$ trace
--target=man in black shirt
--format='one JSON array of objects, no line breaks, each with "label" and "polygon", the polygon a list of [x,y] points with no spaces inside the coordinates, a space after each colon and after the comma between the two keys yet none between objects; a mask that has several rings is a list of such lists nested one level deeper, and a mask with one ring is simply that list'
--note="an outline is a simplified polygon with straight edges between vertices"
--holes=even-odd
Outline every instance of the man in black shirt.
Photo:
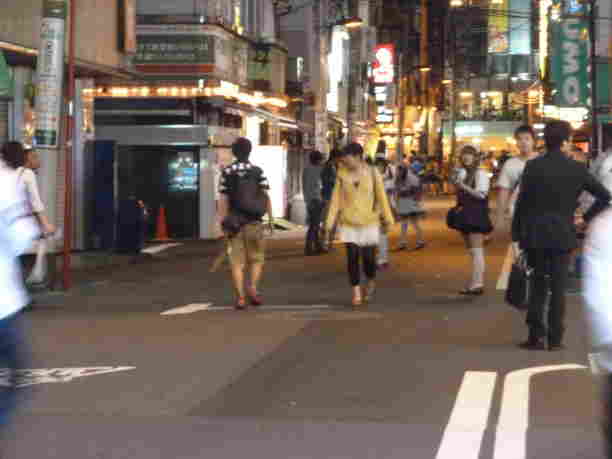
[{"label": "man in black shirt", "polygon": [[[265,250],[264,229],[262,221],[263,214],[267,211],[272,228],[272,217],[271,202],[268,195],[269,184],[261,169],[248,161],[252,148],[251,142],[244,138],[239,138],[232,146],[232,151],[236,159],[232,164],[223,169],[220,182],[220,190],[219,216],[223,226],[227,242],[227,250],[232,270],[233,281],[238,295],[236,308],[241,310],[247,308],[247,296],[250,303],[254,306],[259,306],[263,303],[257,288],[262,275],[265,259]],[[244,271],[247,264],[250,268],[250,285],[245,288],[245,278]],[[238,221],[238,228],[230,230],[227,222],[231,219],[234,223]],[[247,196],[240,187],[254,186],[255,190],[248,190]],[[263,209],[256,209],[262,207],[256,200],[259,193],[263,199]],[[251,204],[253,209],[244,208]]]}]

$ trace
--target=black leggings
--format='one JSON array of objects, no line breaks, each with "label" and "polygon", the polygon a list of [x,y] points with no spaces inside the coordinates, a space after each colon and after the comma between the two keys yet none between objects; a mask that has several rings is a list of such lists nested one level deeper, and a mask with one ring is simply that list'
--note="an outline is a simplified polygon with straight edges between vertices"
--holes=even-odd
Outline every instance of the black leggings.
[{"label": "black leggings", "polygon": [[360,276],[360,259],[363,258],[363,270],[365,275],[368,280],[373,280],[376,276],[376,246],[361,247],[355,244],[350,243],[346,244],[347,254],[347,263],[350,282],[352,286],[359,286],[361,281]]}]

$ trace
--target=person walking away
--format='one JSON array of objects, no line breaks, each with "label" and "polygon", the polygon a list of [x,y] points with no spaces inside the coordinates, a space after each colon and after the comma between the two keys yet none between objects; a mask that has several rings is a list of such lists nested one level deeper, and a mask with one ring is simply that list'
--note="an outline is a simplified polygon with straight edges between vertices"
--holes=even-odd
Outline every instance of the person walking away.
[{"label": "person walking away", "polygon": [[498,192],[495,225],[496,232],[509,228],[517,198],[522,174],[528,161],[540,156],[535,148],[536,142],[536,135],[534,129],[528,125],[522,125],[515,130],[514,135],[519,152],[519,156],[513,157],[504,161],[497,183]]},{"label": "person walking away", "polygon": [[608,209],[604,211],[591,223],[585,243],[584,256],[583,294],[585,302],[585,311],[594,353],[592,355],[598,366],[603,371],[602,384],[603,407],[602,414],[602,427],[606,442],[606,458],[612,459],[612,284],[609,279],[612,271],[612,241],[610,237],[610,229],[612,225],[612,210]]},{"label": "person walking away", "polygon": [[[382,231],[388,230],[394,222],[390,206],[385,192],[382,178],[376,169],[367,165],[363,157],[363,148],[358,143],[350,143],[339,155],[338,160],[339,164],[337,178],[325,226],[326,232],[331,231],[337,219],[339,239],[346,245],[349,277],[353,292],[352,305],[357,307],[370,300],[375,290],[376,267],[376,250],[382,225]],[[364,296],[361,285],[361,263],[367,282]]]},{"label": "person walking away", "polygon": [[[380,152],[376,154],[375,162],[376,168],[383,178],[383,182],[386,195],[392,210],[393,211],[395,180],[393,168],[390,162],[387,160],[384,152]],[[378,250],[377,265],[379,270],[385,270],[389,268],[389,235],[383,230],[383,226],[381,224],[381,229]]]},{"label": "person walking away", "polygon": [[416,249],[421,249],[425,247],[425,243],[420,221],[425,214],[422,204],[423,195],[421,182],[408,161],[404,158],[403,164],[399,168],[395,185],[397,198],[397,211],[398,217],[401,223],[401,230],[398,250],[404,250],[408,247],[407,236],[408,229],[411,224],[415,228],[416,236]]},{"label": "person walking away", "polygon": [[313,151],[310,155],[310,164],[304,168],[302,180],[304,197],[306,202],[307,210],[308,228],[305,247],[305,255],[310,256],[322,253],[323,250],[319,235],[320,231],[320,227],[324,204],[322,194],[322,188],[323,156],[320,151]]},{"label": "person walking away", "polygon": [[[612,195],[584,166],[566,156],[571,146],[572,131],[570,124],[564,121],[548,122],[543,131],[547,153],[528,162],[522,176],[521,187],[512,224],[513,241],[518,242],[520,249],[526,252],[528,263],[534,270],[533,289],[527,313],[528,339],[519,345],[522,349],[535,350],[549,349],[553,351],[562,349],[565,330],[566,287],[570,254],[578,245],[574,223],[574,214],[580,194],[586,190],[595,197],[595,202],[583,217],[587,223],[609,205]],[[550,290],[550,296],[547,325],[545,321],[545,307]]]},{"label": "person walking away", "polygon": [[[23,281],[18,256],[30,247],[34,240],[40,236],[39,226],[31,212],[24,185],[15,169],[0,161],[0,238],[0,289],[2,293],[0,303],[0,365],[6,372],[5,381],[2,385],[0,407],[0,422],[5,431],[17,401],[18,371],[27,368],[28,357],[28,348],[24,331],[22,313],[23,308],[30,302]],[[2,151],[6,151],[6,144]]]},{"label": "person walking away", "polygon": [[50,223],[45,213],[45,206],[41,199],[36,174],[41,166],[39,155],[34,149],[25,150],[25,164],[18,169],[18,173],[26,186],[27,196],[33,212],[40,225],[44,235],[53,235],[56,231],[56,226]]},{"label": "person walking away", "polygon": [[479,159],[477,150],[470,145],[463,147],[460,156],[461,167],[457,171],[453,180],[457,193],[457,204],[463,208],[462,214],[461,231],[463,238],[472,258],[472,277],[469,287],[459,292],[463,295],[482,295],[484,291],[484,278],[486,267],[484,247],[484,236],[490,234],[493,228],[489,214],[489,205],[490,177],[489,173],[479,167]]},{"label": "person walking away", "polygon": [[[232,146],[232,152],[236,160],[222,170],[220,186],[219,216],[227,245],[227,251],[231,266],[233,281],[238,297],[235,308],[239,310],[247,309],[247,296],[252,306],[259,306],[264,303],[257,289],[263,272],[265,257],[265,246],[263,216],[268,213],[270,230],[273,231],[271,200],[268,195],[269,184],[262,170],[249,162],[252,145],[247,138],[238,138]],[[245,269],[248,265],[250,272],[250,285],[245,288]]]},{"label": "person walking away", "polygon": [[[322,198],[324,202],[324,209],[322,219],[323,222],[327,220],[327,216],[329,212],[329,207],[333,193],[337,175],[337,159],[341,151],[337,149],[332,149],[328,159],[324,167],[321,175],[322,179]],[[326,238],[320,238],[324,250],[328,251],[332,249],[332,245],[336,235],[336,228],[333,228],[331,232],[325,232]]]}]

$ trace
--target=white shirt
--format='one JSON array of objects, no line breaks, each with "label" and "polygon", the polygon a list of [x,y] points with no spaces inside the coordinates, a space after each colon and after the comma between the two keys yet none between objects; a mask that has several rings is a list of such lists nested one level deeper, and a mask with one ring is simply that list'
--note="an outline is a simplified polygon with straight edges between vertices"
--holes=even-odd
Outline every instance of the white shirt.
[{"label": "white shirt", "polygon": [[612,192],[612,152],[606,152],[607,156],[597,165],[595,170],[593,171],[596,177],[608,190]]},{"label": "white shirt", "polygon": [[19,179],[25,186],[27,197],[31,207],[32,212],[37,213],[41,213],[46,209],[40,197],[36,176],[33,170],[28,168],[20,167],[17,172]]},{"label": "white shirt", "polygon": [[[490,190],[490,174],[486,171],[482,169],[477,169],[475,176],[475,186],[474,191],[482,196],[480,197],[484,198],[487,196]],[[466,180],[467,176],[467,172],[465,168],[461,168],[457,170],[457,180],[462,183]],[[469,186],[471,184],[466,184]]]},{"label": "white shirt", "polygon": [[26,217],[30,212],[26,195],[25,186],[20,179],[17,171],[0,164],[0,320],[17,312],[28,303],[28,296],[23,285],[23,278],[17,257],[27,249],[40,234],[37,223],[33,217]]},{"label": "white shirt", "polygon": [[[588,319],[591,327],[591,335],[594,347],[612,346],[612,283],[609,276],[612,271],[612,239],[609,232],[612,228],[612,210],[605,210],[591,223],[583,254],[584,258],[584,276],[583,281],[585,305]],[[609,371],[612,371],[612,349],[600,355],[598,363]]]},{"label": "white shirt", "polygon": [[526,165],[525,159],[518,157],[513,157],[506,161],[498,179],[497,185],[502,188],[514,191],[519,183]]}]

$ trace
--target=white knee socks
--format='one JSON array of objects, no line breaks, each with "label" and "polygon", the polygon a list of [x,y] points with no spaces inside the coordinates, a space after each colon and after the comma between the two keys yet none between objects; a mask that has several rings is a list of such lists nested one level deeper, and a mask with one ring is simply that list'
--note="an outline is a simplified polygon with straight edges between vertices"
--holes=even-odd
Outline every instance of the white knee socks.
[{"label": "white knee socks", "polygon": [[471,248],[470,251],[472,257],[473,273],[472,278],[472,282],[470,288],[474,289],[477,288],[482,288],[484,285],[485,263],[484,252],[484,248]]}]

